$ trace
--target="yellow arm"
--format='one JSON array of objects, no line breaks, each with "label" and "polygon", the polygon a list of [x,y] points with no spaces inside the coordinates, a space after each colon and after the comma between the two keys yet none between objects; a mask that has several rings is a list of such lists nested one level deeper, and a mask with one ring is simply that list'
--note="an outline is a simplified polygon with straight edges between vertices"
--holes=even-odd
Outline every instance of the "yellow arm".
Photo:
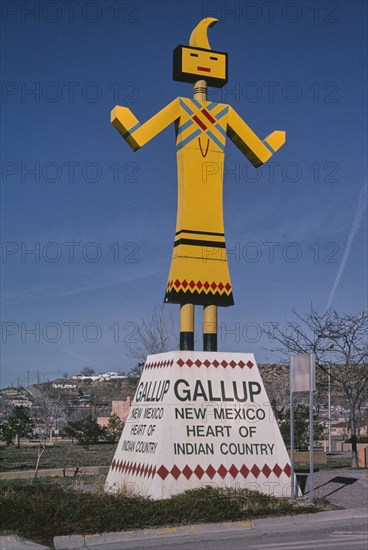
[{"label": "yellow arm", "polygon": [[129,108],[117,106],[111,111],[111,122],[118,131],[131,147],[135,151],[144,145],[174,121],[180,116],[179,105],[179,100],[175,99],[155,115],[143,124],[140,124],[138,120],[134,115]]},{"label": "yellow arm", "polygon": [[262,141],[257,136],[236,112],[232,107],[229,106],[227,134],[234,143],[255,167],[262,165],[285,143],[286,135],[284,131],[274,131]]}]

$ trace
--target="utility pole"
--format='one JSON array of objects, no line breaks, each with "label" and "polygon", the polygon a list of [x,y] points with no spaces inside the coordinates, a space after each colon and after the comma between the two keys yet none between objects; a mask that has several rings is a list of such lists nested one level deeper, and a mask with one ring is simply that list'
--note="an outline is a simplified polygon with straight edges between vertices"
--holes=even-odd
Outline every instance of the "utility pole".
[{"label": "utility pole", "polygon": [[331,426],[331,364],[332,360],[331,355],[332,349],[334,348],[334,344],[331,344],[329,350],[329,365],[328,386],[328,452],[331,453],[332,451],[332,447]]},{"label": "utility pole", "polygon": [[331,377],[332,355],[332,350],[334,349],[334,345],[333,340],[336,340],[337,337],[332,335],[326,334],[318,334],[318,339],[328,339],[332,341],[326,350],[327,351],[328,349],[329,353],[328,378],[328,452],[331,453],[332,451],[331,420]]}]

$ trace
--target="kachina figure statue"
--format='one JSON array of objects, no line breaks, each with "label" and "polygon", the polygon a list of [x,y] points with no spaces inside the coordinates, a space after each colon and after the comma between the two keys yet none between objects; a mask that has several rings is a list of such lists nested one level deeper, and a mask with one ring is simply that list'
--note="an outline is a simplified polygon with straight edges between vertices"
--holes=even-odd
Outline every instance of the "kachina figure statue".
[{"label": "kachina figure statue", "polygon": [[175,122],[178,178],[178,203],[176,231],[171,264],[164,302],[180,304],[180,350],[194,350],[194,305],[203,305],[203,350],[208,351],[217,351],[217,306],[227,307],[234,304],[226,252],[223,217],[223,175],[225,143],[227,135],[256,168],[262,165],[285,143],[285,131],[275,131],[261,141],[230,105],[207,101],[207,85],[222,88],[227,82],[227,54],[211,50],[207,36],[208,27],[212,27],[218,20],[213,18],[207,18],[200,21],[191,34],[189,46],[178,45],[174,51],[173,68],[173,80],[194,83],[193,99],[178,97],[142,125],[127,107],[116,106],[111,113],[111,122],[135,152],[170,124]]}]

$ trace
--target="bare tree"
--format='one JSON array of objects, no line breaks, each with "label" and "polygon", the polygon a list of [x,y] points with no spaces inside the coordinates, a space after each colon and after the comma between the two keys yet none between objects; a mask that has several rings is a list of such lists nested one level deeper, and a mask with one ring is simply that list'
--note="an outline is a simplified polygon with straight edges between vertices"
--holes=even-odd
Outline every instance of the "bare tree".
[{"label": "bare tree", "polygon": [[334,384],[335,388],[343,394],[348,404],[349,410],[349,419],[352,447],[352,467],[357,467],[357,446],[358,420],[361,408],[368,391],[368,310],[364,310],[356,314],[340,314],[331,309],[322,315],[311,307],[311,311],[303,316],[292,310],[297,322],[288,322],[285,327],[274,326],[269,330],[265,332],[273,346],[267,349],[282,353],[284,358],[293,353],[314,353],[316,357],[316,364]]},{"label": "bare tree", "polygon": [[260,370],[262,377],[266,388],[267,394],[271,396],[272,406],[278,410],[285,411],[289,404],[289,398],[290,394],[289,387],[288,373],[283,365],[271,365],[267,368],[260,368]]},{"label": "bare tree", "polygon": [[164,313],[164,305],[158,307],[156,306],[151,316],[148,320],[143,319],[134,325],[134,330],[126,343],[129,355],[137,359],[141,362],[145,362],[147,355],[152,354],[162,353],[167,351],[174,346],[174,336],[173,334],[174,322],[171,314]]},{"label": "bare tree", "polygon": [[38,436],[39,442],[38,453],[34,477],[37,477],[41,459],[46,449],[46,443],[48,439],[51,441],[53,427],[55,426],[57,422],[63,422],[65,419],[65,414],[57,403],[52,401],[39,390],[33,387],[31,393],[33,400],[32,408],[30,409],[30,413],[35,426],[34,430]]}]

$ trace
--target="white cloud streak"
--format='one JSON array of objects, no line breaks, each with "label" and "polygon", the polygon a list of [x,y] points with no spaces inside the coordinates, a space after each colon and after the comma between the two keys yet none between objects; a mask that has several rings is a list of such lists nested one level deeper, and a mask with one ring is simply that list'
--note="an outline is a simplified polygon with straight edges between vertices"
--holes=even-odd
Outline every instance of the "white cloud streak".
[{"label": "white cloud streak", "polygon": [[368,185],[364,184],[360,192],[355,214],[346,245],[340,265],[332,288],[329,297],[326,307],[326,311],[330,308],[333,301],[336,290],[338,286],[348,260],[353,243],[355,237],[359,229],[365,212],[367,208],[367,186]]}]

